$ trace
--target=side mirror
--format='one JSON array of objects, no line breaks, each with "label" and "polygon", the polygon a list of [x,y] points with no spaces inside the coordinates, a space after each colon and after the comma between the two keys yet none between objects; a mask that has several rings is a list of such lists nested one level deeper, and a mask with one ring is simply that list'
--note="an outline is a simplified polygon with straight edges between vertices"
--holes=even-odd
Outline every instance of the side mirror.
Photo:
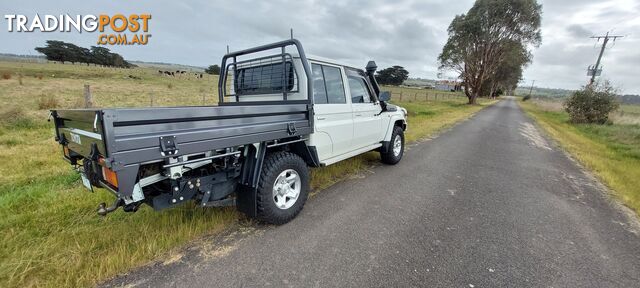
[{"label": "side mirror", "polygon": [[387,102],[391,100],[391,93],[388,91],[384,91],[382,92],[381,92],[378,98],[379,100],[383,102]]}]

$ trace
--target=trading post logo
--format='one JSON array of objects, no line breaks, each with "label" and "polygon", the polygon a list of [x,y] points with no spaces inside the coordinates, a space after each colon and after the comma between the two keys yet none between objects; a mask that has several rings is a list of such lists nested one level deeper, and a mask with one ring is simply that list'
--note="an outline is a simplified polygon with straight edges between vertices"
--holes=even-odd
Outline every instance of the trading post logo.
[{"label": "trading post logo", "polygon": [[72,16],[67,14],[57,15],[42,15],[37,14],[30,18],[25,15],[12,14],[3,16],[7,21],[7,26],[8,32],[53,32],[57,31],[62,32],[73,32],[74,30],[80,33],[87,32],[99,32],[97,43],[99,45],[146,45],[152,36],[149,32],[149,20],[153,17],[149,14],[131,14],[127,16],[122,14],[108,15],[76,15]]}]

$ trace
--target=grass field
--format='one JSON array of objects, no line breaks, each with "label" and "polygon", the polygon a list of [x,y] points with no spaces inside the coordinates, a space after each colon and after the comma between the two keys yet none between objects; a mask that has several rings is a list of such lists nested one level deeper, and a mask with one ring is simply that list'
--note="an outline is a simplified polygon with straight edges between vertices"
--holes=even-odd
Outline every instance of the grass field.
[{"label": "grass field", "polygon": [[621,111],[614,112],[612,116],[613,124],[607,125],[579,124],[579,125],[568,123],[569,117],[562,109],[561,103],[554,103],[546,101],[531,101],[529,102],[520,102],[525,111],[530,115],[553,137],[582,164],[591,170],[607,185],[611,188],[616,196],[637,213],[640,214],[640,123],[640,106],[626,105],[621,106]]},{"label": "grass field", "polygon": [[[145,207],[133,215],[118,211],[104,218],[98,217],[95,212],[98,203],[112,201],[112,195],[100,189],[91,194],[82,187],[78,175],[62,160],[60,148],[53,140],[52,124],[47,122],[48,109],[57,107],[70,108],[81,106],[83,84],[90,84],[96,105],[104,107],[125,106],[149,106],[151,94],[155,105],[201,105],[204,96],[206,104],[215,104],[217,77],[209,76],[205,79],[170,78],[158,75],[154,69],[114,69],[80,65],[70,65],[0,62],[0,164],[0,264],[0,287],[49,286],[87,286],[168,254],[194,239],[216,233],[236,223],[241,216],[233,208],[217,209],[203,209],[189,205],[160,212]],[[445,100],[398,99],[393,101],[408,108],[410,116],[407,140],[412,141],[427,136],[468,117],[492,102],[484,101],[478,106],[465,105],[466,98],[452,96]],[[312,186],[315,192],[360,171],[379,159],[378,153],[368,153],[331,166],[313,170]],[[402,90],[409,95],[414,90]]]}]

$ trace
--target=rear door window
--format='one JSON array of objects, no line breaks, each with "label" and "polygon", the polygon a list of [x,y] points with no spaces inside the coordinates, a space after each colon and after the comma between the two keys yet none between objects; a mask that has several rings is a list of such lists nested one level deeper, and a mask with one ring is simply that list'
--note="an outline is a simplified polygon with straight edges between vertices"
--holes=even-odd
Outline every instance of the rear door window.
[{"label": "rear door window", "polygon": [[346,103],[346,98],[345,94],[343,81],[342,76],[340,69],[335,67],[323,66],[323,69],[325,77],[325,84],[327,92],[328,103],[335,104],[342,104]]},{"label": "rear door window", "polygon": [[321,65],[316,64],[312,64],[312,72],[313,90],[314,104],[324,104],[328,103],[326,90],[325,85],[325,81]]},{"label": "rear door window", "polygon": [[314,104],[346,104],[346,98],[342,74],[340,68],[316,64],[312,64],[312,73],[314,100]]}]

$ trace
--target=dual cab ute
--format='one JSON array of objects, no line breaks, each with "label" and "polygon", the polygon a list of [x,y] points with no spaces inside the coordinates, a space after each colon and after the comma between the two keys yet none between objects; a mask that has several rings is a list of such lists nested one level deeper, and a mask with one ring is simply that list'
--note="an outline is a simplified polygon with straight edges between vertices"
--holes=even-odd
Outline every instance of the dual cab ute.
[{"label": "dual cab ute", "polygon": [[293,39],[227,54],[222,59],[223,70],[219,79],[219,106],[125,109],[91,109],[53,110],[56,138],[63,148],[64,157],[77,169],[86,188],[101,187],[112,192],[117,197],[111,206],[99,204],[98,213],[104,215],[121,207],[128,212],[134,212],[144,203],[158,210],[175,206],[187,201],[194,201],[202,207],[236,205],[241,212],[266,222],[280,224],[290,221],[301,211],[309,193],[309,167],[325,166],[373,150],[379,151],[383,162],[394,165],[402,159],[404,148],[404,131],[407,127],[406,110],[388,103],[391,94],[381,91],[374,77],[376,66],[372,60],[364,70],[339,64],[330,60],[306,56],[299,41]]}]

